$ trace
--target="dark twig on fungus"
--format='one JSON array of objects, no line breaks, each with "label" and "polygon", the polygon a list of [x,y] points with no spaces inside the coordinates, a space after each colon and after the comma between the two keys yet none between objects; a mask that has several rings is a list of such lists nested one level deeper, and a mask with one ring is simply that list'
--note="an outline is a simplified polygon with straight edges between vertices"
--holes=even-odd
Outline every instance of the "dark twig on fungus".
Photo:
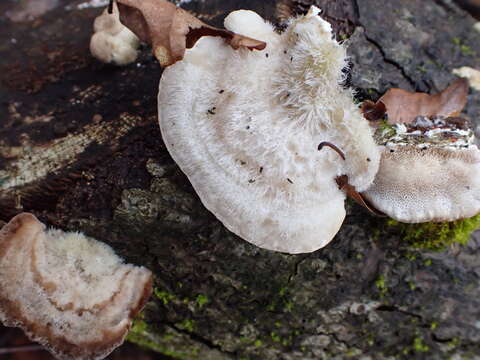
[{"label": "dark twig on fungus", "polygon": [[[379,216],[386,216],[376,209],[366,201],[360,193],[356,191],[355,187],[349,184],[347,175],[337,176],[336,181],[340,189],[346,192],[347,196],[351,198],[359,204],[364,207],[372,213]],[[323,147],[327,146],[329,147],[339,154],[339,155],[345,162],[346,157],[342,150],[341,150],[335,145],[329,142],[321,142],[318,146],[319,151],[323,149]]]},{"label": "dark twig on fungus", "polygon": [[336,151],[343,160],[346,160],[345,154],[344,154],[342,150],[341,150],[335,145],[329,142],[322,142],[318,145],[318,149],[319,151],[322,150],[323,147],[327,146],[331,148]]},{"label": "dark twig on fungus", "polygon": [[109,2],[108,9],[108,13],[111,14],[113,13],[113,4],[114,0],[110,0]]}]

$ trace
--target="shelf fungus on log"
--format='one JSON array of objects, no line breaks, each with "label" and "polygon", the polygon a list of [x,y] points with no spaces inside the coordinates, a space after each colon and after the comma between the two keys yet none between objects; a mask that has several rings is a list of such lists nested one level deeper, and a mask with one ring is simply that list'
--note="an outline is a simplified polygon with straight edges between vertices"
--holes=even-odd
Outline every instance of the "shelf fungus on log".
[{"label": "shelf fungus on log", "polygon": [[60,230],[48,229],[31,214],[23,213],[13,218],[0,232],[0,320],[7,326],[21,327],[31,339],[40,343],[59,359],[102,359],[122,343],[131,325],[133,317],[141,310],[151,293],[152,275],[149,270],[124,263],[107,245],[78,233],[67,233]]},{"label": "shelf fungus on log", "polygon": [[106,63],[112,63],[116,65],[126,65],[134,62],[137,58],[140,42],[137,36],[120,22],[118,7],[114,2],[109,9],[105,9],[103,13],[94,20],[94,33],[91,38],[90,43],[90,53],[99,60]]},{"label": "shelf fungus on log", "polygon": [[314,251],[328,244],[339,230],[345,216],[346,189],[366,190],[372,182],[377,171],[380,155],[368,123],[354,103],[352,92],[341,85],[345,79],[343,70],[348,67],[345,47],[333,38],[330,24],[320,17],[318,8],[312,7],[308,14],[292,20],[288,28],[281,34],[255,12],[244,10],[232,12],[225,20],[225,28],[232,33],[263,41],[267,46],[250,52],[248,48],[234,49],[219,37],[203,37],[190,49],[186,51],[183,59],[165,69],[160,82],[158,100],[159,121],[163,139],[171,155],[188,177],[205,206],[229,229],[244,239],[263,248],[290,253],[302,253]]},{"label": "shelf fungus on log", "polygon": [[[376,108],[386,110],[388,120],[380,121],[377,125],[375,139],[382,152],[379,170],[372,186],[362,194],[376,208],[398,221],[412,223],[435,221],[451,221],[471,217],[480,212],[480,152],[475,142],[474,133],[467,119],[458,117],[467,100],[468,84],[466,80],[457,80],[442,92],[435,95],[420,93],[410,93],[400,89],[390,89],[377,103]],[[364,108],[369,115],[375,113],[374,106],[368,104]]]}]

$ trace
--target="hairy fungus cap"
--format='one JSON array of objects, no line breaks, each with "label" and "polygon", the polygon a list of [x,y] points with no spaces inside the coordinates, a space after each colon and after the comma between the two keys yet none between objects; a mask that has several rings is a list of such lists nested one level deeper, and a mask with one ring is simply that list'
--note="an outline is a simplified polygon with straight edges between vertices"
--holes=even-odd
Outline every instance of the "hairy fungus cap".
[{"label": "hairy fungus cap", "polygon": [[[344,202],[345,194],[336,182],[337,177],[346,175],[350,184],[361,190],[368,189],[378,168],[379,154],[368,124],[353,101],[352,93],[341,86],[347,64],[345,48],[333,39],[330,24],[319,17],[319,9],[313,6],[308,14],[292,20],[287,30],[281,34],[254,12],[242,10],[231,13],[225,20],[225,26],[230,32],[262,40],[268,44],[263,51],[234,50],[219,38],[207,37],[200,39],[192,49],[186,51],[184,59],[167,68],[161,77],[158,101],[160,126],[165,143],[173,158],[187,175],[204,204],[232,231],[246,240],[263,248],[290,253],[311,252],[326,245],[336,234],[345,216]],[[345,160],[331,146],[318,151],[318,144],[327,142],[336,145]]]},{"label": "hairy fungus cap", "polygon": [[[380,99],[385,104],[388,116],[388,123],[379,124],[375,138],[382,152],[379,170],[371,187],[362,194],[374,207],[400,222],[415,223],[434,221],[452,221],[473,216],[480,212],[480,152],[475,143],[474,133],[469,127],[468,120],[456,117],[449,117],[460,113],[466,102],[468,85],[464,80],[455,82],[441,93],[435,95],[408,93],[399,89],[392,89]],[[412,109],[429,116],[418,116],[412,121]],[[442,116],[434,116],[438,111]],[[404,119],[408,120],[400,123]]]},{"label": "hairy fungus cap", "polygon": [[31,339],[42,344],[59,359],[102,359],[122,343],[131,325],[133,317],[141,310],[151,293],[152,277],[151,272],[144,268],[126,264],[107,245],[78,233],[68,233],[52,229],[46,230],[44,225],[31,214],[23,213],[13,218],[0,232],[0,320],[7,326],[16,326],[22,328]]},{"label": "hairy fungus cap", "polygon": [[126,65],[135,61],[138,54],[139,40],[136,35],[121,23],[119,17],[119,13],[117,4],[113,2],[112,13],[105,9],[103,13],[95,19],[94,26],[94,33],[90,42],[90,48],[91,54],[99,60],[106,63],[112,63],[118,65]]}]

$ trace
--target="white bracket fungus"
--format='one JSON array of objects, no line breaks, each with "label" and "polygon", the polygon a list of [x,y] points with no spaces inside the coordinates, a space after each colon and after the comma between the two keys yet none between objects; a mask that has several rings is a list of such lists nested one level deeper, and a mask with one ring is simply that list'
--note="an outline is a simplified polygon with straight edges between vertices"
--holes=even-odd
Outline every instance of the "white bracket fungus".
[{"label": "white bracket fungus", "polygon": [[464,66],[453,70],[452,73],[468,80],[472,88],[478,91],[480,91],[480,71],[476,69],[471,68],[471,67]]},{"label": "white bracket fungus", "polygon": [[112,5],[109,9],[105,9],[103,13],[95,19],[94,26],[94,33],[90,42],[90,53],[99,60],[106,63],[112,63],[118,65],[126,65],[135,61],[138,54],[138,49],[140,42],[136,35],[120,22],[118,7],[116,3],[111,3]]},{"label": "white bracket fungus", "polygon": [[23,213],[13,218],[0,232],[0,320],[7,326],[16,326],[22,328],[31,339],[43,345],[59,359],[91,360],[105,358],[113,349],[122,344],[131,324],[133,317],[141,310],[151,293],[152,275],[146,268],[125,264],[107,245],[78,233],[68,233],[53,229],[45,230],[45,226],[31,214]]},{"label": "white bracket fungus", "polygon": [[388,122],[378,127],[375,137],[382,152],[379,170],[373,184],[363,195],[379,210],[398,221],[410,223],[416,223],[432,221],[451,221],[471,217],[480,212],[480,152],[475,143],[474,133],[465,119],[454,117],[460,113],[466,102],[468,83],[464,80],[458,80],[436,96],[420,93],[410,93],[400,89],[392,89],[378,101],[384,103],[383,109],[388,113]]},{"label": "white bracket fungus", "polygon": [[[160,82],[158,101],[159,120],[164,141],[171,155],[188,177],[205,206],[232,231],[246,240],[263,248],[290,253],[311,252],[328,244],[338,231],[345,217],[344,202],[346,195],[339,187],[344,187],[347,179],[350,187],[362,191],[369,187],[377,171],[380,156],[369,126],[354,103],[352,93],[342,87],[347,60],[346,49],[333,38],[330,24],[320,18],[318,8],[312,7],[308,14],[292,20],[287,30],[281,34],[254,12],[243,10],[233,12],[225,20],[226,30],[266,42],[266,48],[260,51],[235,50],[219,37],[203,37],[185,53],[184,59],[165,69]],[[318,152],[319,144],[330,146]],[[342,185],[336,184],[339,178],[343,179]]]}]

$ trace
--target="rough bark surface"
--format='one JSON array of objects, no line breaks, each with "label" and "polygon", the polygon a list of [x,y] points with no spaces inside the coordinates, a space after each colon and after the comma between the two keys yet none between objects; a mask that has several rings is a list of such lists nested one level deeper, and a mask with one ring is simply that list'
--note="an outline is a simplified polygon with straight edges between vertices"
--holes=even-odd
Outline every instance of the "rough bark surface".
[{"label": "rough bark surface", "polygon": [[[46,9],[29,10],[27,1],[8,1],[0,3],[0,219],[6,221],[20,211],[32,211],[44,222],[63,229],[80,230],[111,245],[130,262],[145,265],[155,273],[155,294],[135,327],[131,339],[169,355],[186,359],[409,359],[480,358],[480,235],[474,235],[467,246],[434,253],[407,248],[398,233],[386,231],[386,222],[349,203],[349,215],[336,239],[326,248],[308,255],[286,255],[259,249],[231,234],[204,208],[186,178],[167,153],[159,132],[156,116],[156,93],[161,70],[148,49],[143,49],[139,61],[123,69],[98,63],[87,52],[94,17],[102,10],[88,7],[81,1],[38,0]],[[290,0],[195,0],[178,2],[204,20],[218,26],[229,11],[240,8],[252,9],[277,24],[286,16],[304,11],[313,3],[325,9],[325,17],[333,23],[339,38],[348,39],[352,65],[350,84],[358,89],[358,98],[375,100],[391,86],[430,92],[442,90],[454,79],[451,69],[462,66],[480,67],[480,34],[473,29],[475,20],[449,0]],[[470,92],[466,115],[479,120],[480,92]]]}]

